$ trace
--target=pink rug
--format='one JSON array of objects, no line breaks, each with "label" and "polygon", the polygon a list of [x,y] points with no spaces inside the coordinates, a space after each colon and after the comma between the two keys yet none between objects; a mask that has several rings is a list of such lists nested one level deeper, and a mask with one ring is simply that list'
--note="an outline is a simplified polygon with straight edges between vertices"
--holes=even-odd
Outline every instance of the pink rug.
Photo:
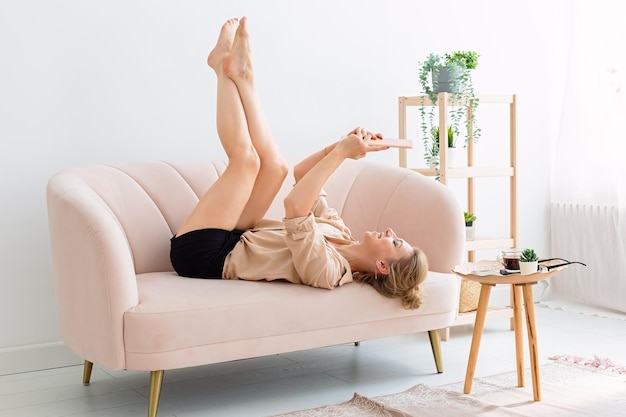
[{"label": "pink rug", "polygon": [[618,374],[626,375],[626,366],[618,365],[614,364],[610,359],[596,356],[592,359],[587,359],[583,357],[570,355],[557,355],[548,358],[551,360],[574,364],[605,371]]},{"label": "pink rug", "polygon": [[542,366],[540,372],[542,401],[533,401],[531,378],[528,369],[525,376],[526,387],[517,387],[517,374],[513,372],[474,379],[471,395],[463,395],[463,382],[434,387],[420,384],[400,393],[378,397],[368,398],[355,393],[352,399],[344,403],[284,414],[275,417],[456,417],[478,416],[495,417],[523,416],[576,417],[609,417],[626,416],[626,371],[624,367],[602,358],[587,359],[565,355],[552,357],[554,362]]}]

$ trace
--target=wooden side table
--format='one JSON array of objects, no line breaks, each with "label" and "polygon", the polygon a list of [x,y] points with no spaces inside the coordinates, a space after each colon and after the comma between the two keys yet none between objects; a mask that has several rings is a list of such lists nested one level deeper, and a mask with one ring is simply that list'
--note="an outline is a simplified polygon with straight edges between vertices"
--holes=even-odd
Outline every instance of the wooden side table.
[{"label": "wooden side table", "polygon": [[469,395],[472,385],[478,356],[482,333],[486,316],[492,287],[499,284],[507,284],[512,286],[512,303],[514,323],[518,387],[524,386],[523,332],[522,327],[522,297],[525,311],[527,328],[534,401],[541,401],[541,395],[537,336],[536,331],[534,304],[532,286],[541,281],[557,274],[565,267],[556,268],[545,272],[539,272],[528,275],[513,274],[503,275],[498,272],[502,267],[499,263],[492,261],[481,261],[476,263],[469,263],[454,268],[453,272],[469,280],[479,282],[481,286],[472,339],[464,387],[464,393]]}]

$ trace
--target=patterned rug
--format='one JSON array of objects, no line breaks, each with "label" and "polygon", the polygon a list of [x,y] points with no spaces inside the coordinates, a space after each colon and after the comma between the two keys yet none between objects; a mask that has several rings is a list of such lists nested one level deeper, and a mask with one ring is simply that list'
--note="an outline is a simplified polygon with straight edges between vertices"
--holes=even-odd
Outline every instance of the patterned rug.
[{"label": "patterned rug", "polygon": [[525,376],[526,387],[518,388],[516,372],[474,379],[471,395],[463,395],[463,382],[434,387],[420,384],[400,393],[371,398],[355,393],[352,399],[344,403],[284,414],[275,417],[456,417],[476,416],[499,417],[517,416],[601,417],[626,416],[626,368],[600,358],[588,359],[565,355],[549,358],[555,361],[541,367],[540,374],[542,401],[533,402],[531,377],[528,369]]}]

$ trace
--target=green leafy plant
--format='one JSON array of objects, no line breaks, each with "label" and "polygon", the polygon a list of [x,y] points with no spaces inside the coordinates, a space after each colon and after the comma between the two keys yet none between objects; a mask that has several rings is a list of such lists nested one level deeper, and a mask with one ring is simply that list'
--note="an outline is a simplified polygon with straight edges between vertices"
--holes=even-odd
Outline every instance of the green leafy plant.
[{"label": "green leafy plant", "polygon": [[[455,139],[456,137],[453,129],[450,125],[447,130],[447,139],[448,147],[453,148],[456,146]],[[438,143],[439,143],[439,126],[433,126],[431,132],[431,138]]]},{"label": "green leafy plant", "polygon": [[523,262],[530,262],[537,261],[538,257],[534,250],[535,249],[527,248],[522,251],[522,252],[520,256],[520,261]]},{"label": "green leafy plant", "polygon": [[473,223],[477,218],[475,214],[470,212],[464,212],[464,218],[466,226],[471,226]]},{"label": "green leafy plant", "polygon": [[[432,126],[431,130],[430,141],[424,143],[424,158],[428,165],[432,168],[437,168],[439,164],[439,153],[440,143],[439,126]],[[447,146],[450,148],[454,148],[456,144],[456,137],[453,130],[450,125],[447,130]]]},{"label": "green leafy plant", "polygon": [[[474,90],[470,71],[477,67],[479,55],[476,51],[454,51],[441,56],[433,53],[429,54],[425,60],[419,62],[419,80],[425,97],[429,98],[432,103],[437,103],[439,88],[439,74],[444,67],[451,75],[456,76],[456,81],[450,84],[451,104],[449,109],[450,125],[455,137],[459,136],[463,127],[465,135],[464,148],[470,140],[474,142],[480,137],[480,130],[476,124],[476,112],[479,102]],[[424,98],[420,107],[422,137],[425,147],[429,146],[429,135],[433,126],[435,126],[435,106],[431,106],[427,112]]]},{"label": "green leafy plant", "polygon": [[444,56],[445,61],[445,65],[453,65],[456,63],[462,63],[465,69],[474,69],[477,67],[479,55],[476,51],[455,51],[451,53],[446,53]]}]

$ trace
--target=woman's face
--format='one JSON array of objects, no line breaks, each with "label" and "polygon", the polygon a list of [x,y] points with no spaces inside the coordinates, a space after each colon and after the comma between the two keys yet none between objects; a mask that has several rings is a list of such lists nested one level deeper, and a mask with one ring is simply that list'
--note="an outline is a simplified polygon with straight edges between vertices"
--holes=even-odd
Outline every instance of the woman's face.
[{"label": "woman's face", "polygon": [[412,246],[397,236],[393,230],[390,228],[383,232],[373,231],[366,231],[361,243],[367,249],[368,253],[372,254],[376,260],[385,259],[383,260],[393,261],[404,258],[409,257],[413,255],[413,250]]}]

